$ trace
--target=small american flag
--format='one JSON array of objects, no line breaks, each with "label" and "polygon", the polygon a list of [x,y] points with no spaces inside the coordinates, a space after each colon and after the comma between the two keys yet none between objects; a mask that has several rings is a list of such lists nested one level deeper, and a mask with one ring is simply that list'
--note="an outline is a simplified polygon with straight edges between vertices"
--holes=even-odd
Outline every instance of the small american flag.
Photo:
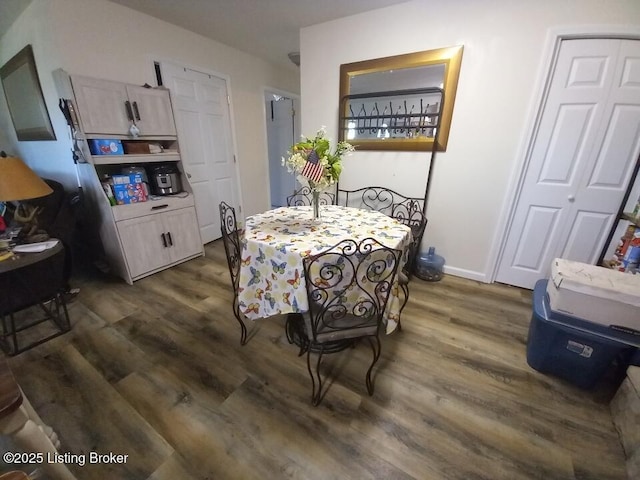
[{"label": "small american flag", "polygon": [[308,155],[306,164],[301,172],[301,175],[314,182],[319,182],[324,174],[324,170],[321,164],[320,164],[318,155],[314,149]]}]

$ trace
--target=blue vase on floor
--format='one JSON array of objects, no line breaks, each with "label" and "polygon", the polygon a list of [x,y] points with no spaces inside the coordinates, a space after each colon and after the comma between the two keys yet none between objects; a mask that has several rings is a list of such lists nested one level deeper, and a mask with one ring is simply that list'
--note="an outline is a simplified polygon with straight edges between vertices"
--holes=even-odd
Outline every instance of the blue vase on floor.
[{"label": "blue vase on floor", "polygon": [[443,270],[445,262],[445,258],[435,253],[435,247],[429,247],[427,253],[421,253],[416,264],[415,275],[419,278],[426,281],[438,281],[442,279],[444,273]]}]

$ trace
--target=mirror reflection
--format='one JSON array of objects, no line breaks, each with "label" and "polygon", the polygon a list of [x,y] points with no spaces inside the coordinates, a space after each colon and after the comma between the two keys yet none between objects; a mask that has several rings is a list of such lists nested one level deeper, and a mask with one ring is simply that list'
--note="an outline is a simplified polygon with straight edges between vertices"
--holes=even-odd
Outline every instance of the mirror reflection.
[{"label": "mirror reflection", "polygon": [[393,90],[401,90],[425,87],[443,87],[445,68],[444,64],[438,64],[419,67],[390,70],[367,73],[351,76],[349,94],[359,94],[373,92],[380,92],[391,89],[391,85]]},{"label": "mirror reflection", "polygon": [[360,150],[430,150],[435,146],[437,150],[445,150],[447,142],[462,52],[460,46],[341,65],[340,139],[346,139]]}]

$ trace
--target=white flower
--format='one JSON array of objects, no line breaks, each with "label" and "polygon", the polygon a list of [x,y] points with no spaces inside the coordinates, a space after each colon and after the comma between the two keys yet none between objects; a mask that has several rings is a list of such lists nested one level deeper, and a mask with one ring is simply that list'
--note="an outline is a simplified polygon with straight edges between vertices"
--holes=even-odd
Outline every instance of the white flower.
[{"label": "white flower", "polygon": [[[339,142],[332,152],[330,142],[326,137],[326,127],[322,126],[317,132],[315,137],[311,139],[303,136],[301,141],[292,146],[288,157],[283,157],[283,164],[290,173],[298,174],[297,179],[303,186],[307,186],[313,191],[321,191],[336,183],[342,170],[342,156],[350,154],[354,150],[353,146],[346,142]],[[323,168],[323,173],[322,177],[319,181],[314,182],[300,175],[306,164],[309,154],[314,150],[319,158],[319,163]]]}]

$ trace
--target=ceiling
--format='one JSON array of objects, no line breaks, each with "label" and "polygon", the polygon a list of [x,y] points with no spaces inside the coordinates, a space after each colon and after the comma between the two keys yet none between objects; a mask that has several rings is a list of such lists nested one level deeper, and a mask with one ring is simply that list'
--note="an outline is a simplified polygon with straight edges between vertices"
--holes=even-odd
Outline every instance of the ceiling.
[{"label": "ceiling", "polygon": [[109,0],[147,14],[277,64],[295,69],[288,57],[288,53],[299,51],[299,32],[300,28],[404,2],[408,0],[179,0]]},{"label": "ceiling", "polygon": [[[301,28],[405,2],[409,0],[178,0],[109,0],[160,19],[264,59],[270,62],[291,68],[295,68],[288,57],[289,52],[299,52],[299,32]],[[0,0],[0,33],[5,31],[33,0]]]},{"label": "ceiling", "polygon": [[5,32],[20,15],[31,2],[33,0],[0,0],[0,33]]}]

